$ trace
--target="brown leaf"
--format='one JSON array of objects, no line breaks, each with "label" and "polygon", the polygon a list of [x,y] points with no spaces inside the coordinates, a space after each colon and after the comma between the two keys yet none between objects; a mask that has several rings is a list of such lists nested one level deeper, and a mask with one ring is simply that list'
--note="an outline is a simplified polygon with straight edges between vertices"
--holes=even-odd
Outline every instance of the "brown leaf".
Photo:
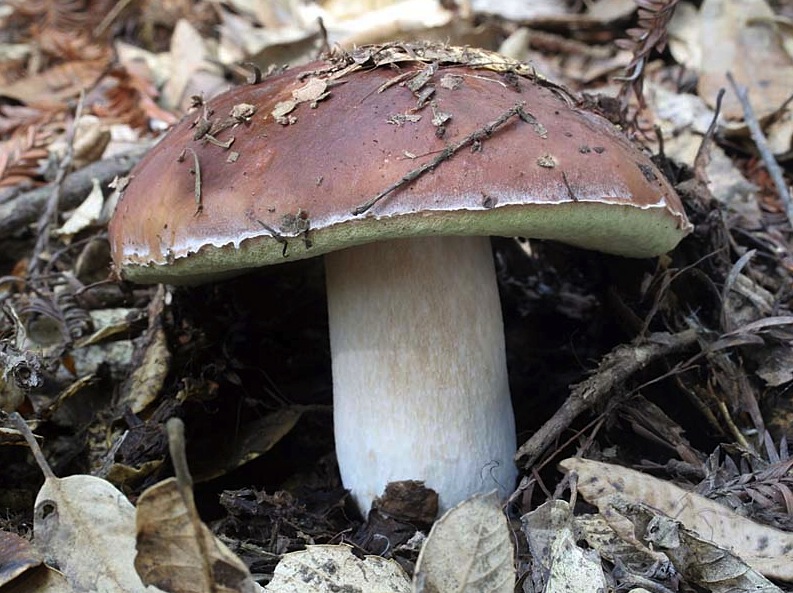
[{"label": "brown leaf", "polygon": [[[146,490],[139,499],[137,514],[137,554],[134,565],[145,584],[156,586],[170,593],[230,593],[235,592],[252,593],[259,590],[244,563],[219,540],[212,533],[197,517],[197,512],[192,502],[183,500],[176,478],[170,478]],[[198,533],[194,525],[201,525]]]},{"label": "brown leaf", "polygon": [[81,90],[87,89],[94,85],[106,67],[106,63],[103,59],[94,61],[74,61],[57,65],[38,74],[20,80],[0,90],[1,95],[15,99],[28,105],[39,106],[55,106],[60,107],[63,101],[78,95]]},{"label": "brown leaf", "polygon": [[[732,72],[737,83],[748,87],[750,100],[756,114],[761,119],[778,110],[790,95],[790,82],[793,78],[793,58],[783,49],[780,28],[775,24],[775,14],[765,0],[706,0],[700,10],[700,43],[702,47],[702,60],[699,66],[698,94],[713,107],[719,89],[726,86],[726,72]],[[722,115],[729,119],[743,120],[743,109],[733,93],[727,93],[722,104]]]},{"label": "brown leaf", "polygon": [[42,560],[40,556],[33,547],[28,540],[18,535],[4,531],[0,531],[0,587],[8,583],[27,571],[41,564]]},{"label": "brown leaf", "polygon": [[561,462],[560,466],[566,471],[576,471],[579,477],[578,490],[587,501],[597,506],[615,530],[625,537],[625,528],[631,529],[627,523],[610,508],[616,495],[622,500],[641,503],[652,507],[679,521],[688,529],[698,533],[741,558],[754,569],[764,575],[785,580],[793,580],[793,534],[761,524],[739,515],[730,509],[716,502],[667,482],[628,468],[584,459],[569,458]]}]

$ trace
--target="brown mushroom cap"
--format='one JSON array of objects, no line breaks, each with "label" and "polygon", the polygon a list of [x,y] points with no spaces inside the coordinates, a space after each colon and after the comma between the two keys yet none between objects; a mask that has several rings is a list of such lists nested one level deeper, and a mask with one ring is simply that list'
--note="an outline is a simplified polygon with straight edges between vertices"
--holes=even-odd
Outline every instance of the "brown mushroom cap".
[{"label": "brown mushroom cap", "polygon": [[[316,256],[349,246],[398,237],[438,235],[488,235],[537,237],[627,256],[650,257],[670,250],[691,230],[678,197],[651,161],[605,119],[577,108],[563,89],[536,77],[523,65],[485,51],[431,46],[365,48],[271,76],[259,84],[239,87],[219,96],[181,121],[133,171],[109,227],[115,265],[124,278],[141,282],[193,283],[275,263]],[[361,208],[378,196],[382,197],[368,208]]]}]

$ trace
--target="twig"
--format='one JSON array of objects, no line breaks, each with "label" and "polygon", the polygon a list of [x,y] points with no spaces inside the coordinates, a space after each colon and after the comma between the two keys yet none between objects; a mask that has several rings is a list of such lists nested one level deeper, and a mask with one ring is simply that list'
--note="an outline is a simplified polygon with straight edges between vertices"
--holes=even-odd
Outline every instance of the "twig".
[{"label": "twig", "polygon": [[100,23],[93,29],[93,37],[100,37],[113,22],[131,2],[131,0],[121,0],[114,5],[108,12]]},{"label": "twig", "polygon": [[716,103],[712,119],[697,151],[694,162],[694,172],[697,180],[704,185],[707,185],[708,181],[706,170],[707,165],[710,161],[710,147],[716,134],[723,98],[725,92],[723,88],[718,91],[716,99]]},{"label": "twig", "polygon": [[64,180],[73,162],[74,140],[78,123],[82,113],[84,98],[85,93],[81,92],[76,107],[73,120],[67,132],[66,141],[66,151],[59,164],[55,179],[44,211],[39,218],[37,226],[37,238],[27,273],[31,276],[37,276],[41,266],[41,255],[46,249],[49,242],[50,225],[56,220]]},{"label": "twig", "polygon": [[[98,161],[68,175],[62,183],[61,208],[65,210],[77,207],[92,189],[92,179],[97,178],[104,188],[115,178],[126,175],[150,148],[148,144],[122,154]],[[7,202],[0,204],[0,237],[8,237],[21,230],[36,220],[45,208],[54,183],[19,194]]]},{"label": "twig", "polygon": [[288,246],[288,242],[286,238],[281,234],[270,226],[265,223],[259,219],[256,220],[263,228],[269,232],[275,241],[282,245],[282,257],[286,257]]},{"label": "twig", "polygon": [[746,123],[749,128],[752,138],[768,171],[777,189],[791,227],[793,229],[793,200],[784,179],[781,168],[772,153],[749,100],[747,87],[737,84],[731,72],[727,72],[727,77],[742,107]]},{"label": "twig", "polygon": [[592,376],[571,388],[570,396],[551,418],[528,440],[520,446],[515,457],[523,467],[531,467],[546,449],[551,446],[579,415],[589,409],[602,404],[624,383],[633,375],[655,360],[681,350],[687,349],[697,344],[698,334],[696,330],[690,329],[671,335],[664,335],[662,340],[634,344],[620,345],[605,356]]},{"label": "twig", "polygon": [[468,145],[473,145],[491,136],[494,132],[511,118],[517,115],[524,121],[530,117],[523,109],[524,103],[518,103],[503,113],[496,119],[470,134],[455,144],[446,147],[434,158],[413,170],[366,202],[352,210],[352,214],[356,216],[364,213],[378,202],[397,189],[414,181],[424,174],[434,169],[440,164]]},{"label": "twig", "polygon": [[195,177],[194,190],[194,195],[196,206],[196,210],[194,215],[198,215],[203,211],[202,196],[202,182],[200,165],[198,157],[196,153],[193,149],[188,147],[189,148],[184,149],[192,154],[194,162],[194,167],[193,169]]},{"label": "twig", "polygon": [[9,418],[15,426],[18,431],[23,435],[39,467],[47,479],[56,478],[30,428],[22,417],[18,412],[14,412],[9,415]]}]

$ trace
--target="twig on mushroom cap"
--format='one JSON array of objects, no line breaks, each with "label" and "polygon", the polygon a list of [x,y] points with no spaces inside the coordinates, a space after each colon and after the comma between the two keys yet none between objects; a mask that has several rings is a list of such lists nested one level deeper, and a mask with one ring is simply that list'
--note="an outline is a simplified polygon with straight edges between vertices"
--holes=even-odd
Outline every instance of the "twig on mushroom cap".
[{"label": "twig on mushroom cap", "polygon": [[524,103],[522,101],[506,111],[496,119],[470,134],[458,142],[442,150],[440,154],[431,160],[410,172],[381,192],[363,204],[353,209],[352,214],[357,216],[364,213],[382,199],[395,190],[415,180],[424,174],[434,169],[444,161],[448,159],[461,149],[490,137],[494,132],[511,118],[518,115],[522,121],[526,121],[529,116],[523,110]]}]

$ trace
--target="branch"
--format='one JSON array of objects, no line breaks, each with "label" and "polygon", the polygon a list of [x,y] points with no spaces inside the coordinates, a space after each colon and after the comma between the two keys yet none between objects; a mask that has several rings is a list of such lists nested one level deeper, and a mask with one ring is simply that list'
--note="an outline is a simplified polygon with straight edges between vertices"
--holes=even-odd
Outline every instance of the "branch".
[{"label": "branch", "polygon": [[793,229],[793,201],[784,179],[782,170],[773,155],[754,112],[748,97],[748,89],[742,85],[738,85],[729,71],[727,77],[734,91],[742,106],[745,121],[750,130],[751,136],[770,175],[777,189],[790,225]]},{"label": "branch", "polygon": [[[97,178],[104,189],[115,177],[126,175],[141,159],[151,146],[147,145],[91,164],[66,176],[62,184],[60,207],[64,210],[76,208],[92,189],[92,179]],[[21,194],[0,205],[0,237],[8,237],[36,221],[44,210],[55,185],[53,183]]]},{"label": "branch", "polygon": [[618,346],[604,357],[595,372],[588,378],[572,387],[568,398],[552,417],[518,449],[515,458],[520,465],[527,468],[533,466],[545,450],[552,445],[580,414],[594,407],[601,407],[608,398],[620,392],[620,386],[638,372],[654,361],[681,350],[686,350],[697,344],[698,332],[692,328],[676,334],[653,334],[648,338],[657,340]]}]

